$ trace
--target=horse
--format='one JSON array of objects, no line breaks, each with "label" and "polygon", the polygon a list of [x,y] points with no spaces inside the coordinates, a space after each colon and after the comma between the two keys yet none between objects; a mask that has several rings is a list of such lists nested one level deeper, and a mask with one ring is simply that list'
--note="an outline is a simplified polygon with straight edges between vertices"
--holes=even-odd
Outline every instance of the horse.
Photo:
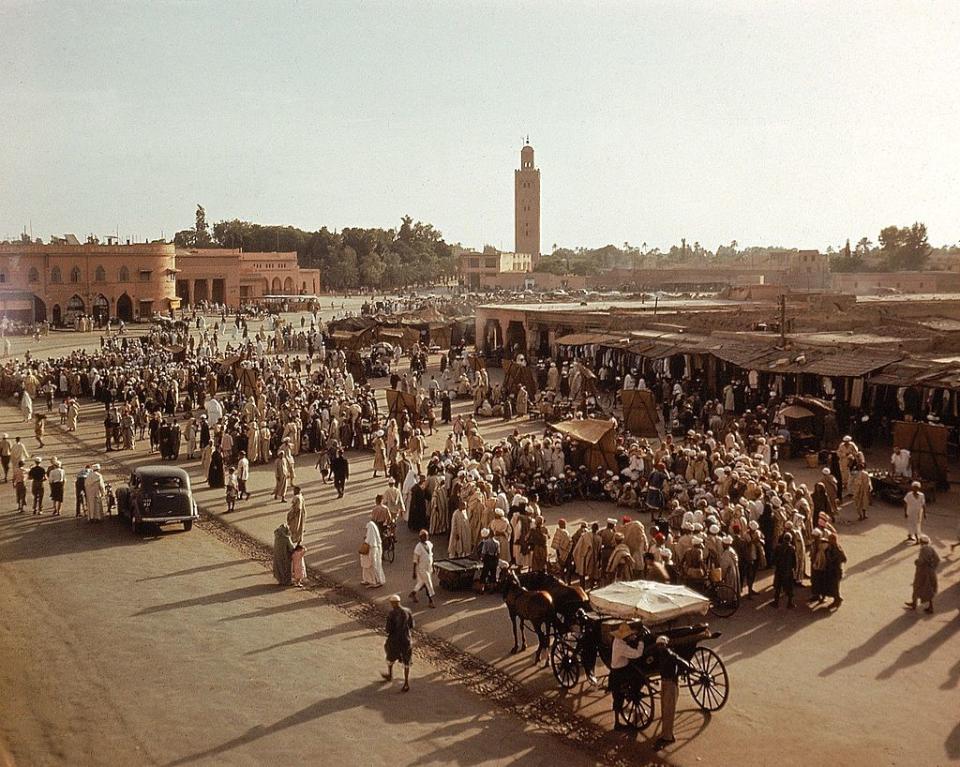
[{"label": "horse", "polygon": [[585,591],[578,585],[567,585],[552,575],[542,572],[530,571],[520,575],[518,579],[522,587],[548,592],[553,600],[555,611],[554,623],[556,628],[564,630],[571,625],[578,610],[583,609],[589,609],[589,599]]},{"label": "horse", "polygon": [[[550,629],[556,617],[556,611],[552,596],[546,591],[530,591],[522,586],[515,571],[511,568],[503,571],[500,577],[501,594],[506,605],[511,619],[514,637],[514,644],[511,655],[527,648],[524,630],[525,621],[529,621],[538,638],[538,647],[534,664],[539,664],[542,652],[547,648]],[[518,617],[520,621],[520,633],[518,639],[517,624]]]}]

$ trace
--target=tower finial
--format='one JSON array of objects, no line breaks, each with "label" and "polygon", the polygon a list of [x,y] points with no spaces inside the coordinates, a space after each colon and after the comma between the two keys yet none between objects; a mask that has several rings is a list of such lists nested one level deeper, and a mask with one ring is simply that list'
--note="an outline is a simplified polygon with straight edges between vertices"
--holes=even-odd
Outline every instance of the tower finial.
[{"label": "tower finial", "polygon": [[530,134],[527,134],[525,141],[526,145],[530,146],[529,135]]}]

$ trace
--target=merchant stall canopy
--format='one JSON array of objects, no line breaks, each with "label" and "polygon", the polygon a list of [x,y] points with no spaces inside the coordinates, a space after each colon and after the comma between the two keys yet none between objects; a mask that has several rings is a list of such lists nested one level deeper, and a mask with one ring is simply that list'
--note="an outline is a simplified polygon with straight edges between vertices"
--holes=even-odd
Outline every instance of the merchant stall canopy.
[{"label": "merchant stall canopy", "polygon": [[366,368],[359,352],[354,349],[349,349],[345,351],[345,361],[348,372],[352,375],[356,384],[362,386],[367,383]]},{"label": "merchant stall canopy", "polygon": [[648,389],[643,390],[622,390],[621,395],[625,429],[634,435],[641,437],[659,437],[658,414],[653,392]]},{"label": "merchant stall canopy", "polygon": [[573,441],[574,449],[573,465],[585,465],[590,470],[595,472],[609,470],[615,472],[619,469],[616,458],[617,440],[615,427],[612,421],[600,419],[581,419],[550,424],[550,428]]},{"label": "merchant stall canopy", "polygon": [[396,419],[398,424],[404,411],[408,414],[409,420],[416,426],[419,422],[419,417],[416,402],[416,395],[408,392],[404,392],[394,389],[386,389],[385,391],[388,409],[388,418]]},{"label": "merchant stall canopy", "polygon": [[535,397],[538,392],[538,386],[535,371],[526,365],[504,359],[503,364],[504,376],[503,389],[512,395],[516,394],[522,384],[531,398]]}]

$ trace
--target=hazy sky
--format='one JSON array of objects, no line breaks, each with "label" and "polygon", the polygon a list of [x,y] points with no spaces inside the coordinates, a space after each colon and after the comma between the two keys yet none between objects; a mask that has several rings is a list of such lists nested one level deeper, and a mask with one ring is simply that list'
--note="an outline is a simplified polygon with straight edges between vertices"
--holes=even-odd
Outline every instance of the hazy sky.
[{"label": "hazy sky", "polygon": [[529,134],[542,175],[542,247],[629,242],[666,248],[683,237],[712,248],[730,242],[818,247],[876,234],[883,225],[925,221],[934,244],[960,241],[960,3],[748,2],[339,2],[22,2],[0,0],[0,237],[16,235],[31,221],[35,236],[74,232],[154,238],[191,225],[195,203],[204,204],[210,222],[231,217],[304,227],[397,226],[403,213],[435,224],[450,241],[513,248],[513,179],[523,135]]}]

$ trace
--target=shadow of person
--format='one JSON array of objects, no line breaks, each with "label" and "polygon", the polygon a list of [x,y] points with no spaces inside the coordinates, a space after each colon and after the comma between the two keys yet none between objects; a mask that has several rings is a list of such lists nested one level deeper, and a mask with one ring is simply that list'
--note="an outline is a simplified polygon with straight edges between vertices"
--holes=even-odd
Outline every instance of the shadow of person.
[{"label": "shadow of person", "polygon": [[960,758],[960,723],[958,723],[947,737],[945,744],[945,748],[948,759],[954,760]]},{"label": "shadow of person", "polygon": [[[929,636],[922,642],[903,651],[899,657],[877,675],[876,679],[888,679],[892,677],[899,671],[921,663],[929,658],[938,647],[947,643],[960,629],[960,619],[955,619],[947,622],[937,631]],[[953,595],[960,592],[960,583],[956,583],[948,589],[936,596],[937,603],[951,602]],[[924,616],[908,612],[907,616],[916,620],[923,620]]]},{"label": "shadow of person", "polygon": [[820,678],[829,676],[838,671],[861,663],[874,655],[916,623],[916,616],[912,613],[902,613],[860,645],[850,649],[844,657],[834,664],[824,669],[819,674]]},{"label": "shadow of person", "polygon": [[[254,726],[233,738],[201,751],[168,762],[164,767],[176,767],[215,758],[266,737],[337,714],[359,709],[376,710],[387,728],[409,724],[436,725],[416,740],[429,746],[414,764],[430,764],[445,763],[467,766],[487,761],[493,757],[498,761],[515,761],[529,750],[530,739],[525,737],[523,745],[513,744],[509,738],[500,737],[498,720],[484,710],[480,713],[450,711],[448,691],[444,687],[459,687],[456,682],[442,680],[439,671],[426,676],[412,679],[412,691],[401,699],[397,682],[387,683],[378,677],[344,694],[318,700],[270,724]],[[453,742],[438,749],[435,741],[439,736],[437,729]],[[535,741],[542,737],[544,748],[555,742],[549,733],[534,736]],[[483,708],[475,703],[470,709]]]},{"label": "shadow of person", "polygon": [[[914,552],[899,541],[887,549],[857,562],[845,569],[844,576],[846,578],[862,573],[868,572],[876,568],[884,569],[898,563],[899,561],[908,559]],[[893,560],[897,553],[904,555]]]}]

